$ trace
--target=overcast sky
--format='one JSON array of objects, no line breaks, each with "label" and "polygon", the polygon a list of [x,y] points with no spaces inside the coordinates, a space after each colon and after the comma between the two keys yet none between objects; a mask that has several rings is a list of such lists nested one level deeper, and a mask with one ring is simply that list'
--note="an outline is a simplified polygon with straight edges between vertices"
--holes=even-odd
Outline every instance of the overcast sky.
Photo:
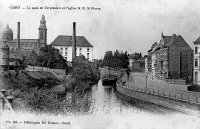
[{"label": "overcast sky", "polygon": [[[138,52],[142,52],[143,55],[147,53],[153,43],[160,40],[161,31],[166,35],[171,35],[173,34],[182,35],[188,44],[193,48],[193,43],[200,35],[200,0],[28,0],[0,0],[0,28],[4,27],[7,23],[13,30],[14,34],[14,38],[16,38],[17,22],[21,21],[21,38],[38,38],[38,32],[39,22],[42,14],[44,14],[46,18],[48,32],[47,39],[49,45],[58,35],[72,35],[72,22],[77,22],[77,35],[83,35],[94,47],[94,58],[102,58],[106,50],[117,50],[128,51],[128,53]],[[101,8],[100,12],[96,10],[91,11],[87,10],[44,10],[46,9],[38,10],[32,10],[22,9],[28,6],[31,7],[37,6],[60,7],[94,7]],[[9,9],[10,5],[19,5],[21,9]]]}]

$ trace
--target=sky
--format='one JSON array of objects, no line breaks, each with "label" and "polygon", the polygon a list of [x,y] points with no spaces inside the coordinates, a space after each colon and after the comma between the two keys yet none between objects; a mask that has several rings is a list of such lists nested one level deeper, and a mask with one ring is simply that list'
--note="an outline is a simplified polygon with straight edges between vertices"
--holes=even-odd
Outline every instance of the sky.
[{"label": "sky", "polygon": [[[49,44],[59,35],[72,35],[72,23],[77,22],[77,35],[84,36],[94,47],[94,58],[101,59],[107,50],[111,50],[128,51],[129,54],[136,52],[140,52],[145,56],[153,43],[160,40],[161,33],[171,36],[173,34],[182,35],[182,36],[193,50],[193,43],[200,35],[200,0],[58,0],[0,0],[0,31],[8,24],[13,31],[15,39],[17,35],[17,22],[21,22],[21,38],[30,39],[38,39],[38,32],[39,22],[43,13],[46,19],[47,33],[47,43]],[[52,10],[46,9],[27,9],[27,7],[38,7],[43,7],[91,7],[100,8],[100,10],[81,10],[57,9]],[[20,6],[20,9],[9,9],[13,6]]]}]

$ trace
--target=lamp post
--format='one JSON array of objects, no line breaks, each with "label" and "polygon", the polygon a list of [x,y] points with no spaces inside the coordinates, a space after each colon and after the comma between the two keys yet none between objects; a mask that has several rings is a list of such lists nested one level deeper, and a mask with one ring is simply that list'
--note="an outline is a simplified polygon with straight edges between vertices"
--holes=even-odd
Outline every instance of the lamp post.
[{"label": "lamp post", "polygon": [[146,80],[146,90],[147,88],[147,74],[145,74]]}]

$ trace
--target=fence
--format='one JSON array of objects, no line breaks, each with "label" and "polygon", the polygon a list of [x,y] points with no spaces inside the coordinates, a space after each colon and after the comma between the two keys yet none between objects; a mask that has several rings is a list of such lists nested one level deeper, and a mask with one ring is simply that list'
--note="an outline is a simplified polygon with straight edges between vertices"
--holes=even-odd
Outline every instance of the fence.
[{"label": "fence", "polygon": [[186,80],[180,79],[165,79],[166,83],[173,84],[186,85]]},{"label": "fence", "polygon": [[174,99],[174,100],[186,102],[194,104],[200,104],[200,94],[193,94],[195,93],[190,94],[189,92],[187,93],[188,92],[182,93],[177,93],[176,91],[172,92],[171,90],[171,92],[163,89],[159,89],[145,88],[147,87],[142,88],[137,86],[133,86],[129,87],[129,85],[127,85],[124,83],[122,83],[122,86],[131,90],[136,90],[140,92],[142,92],[148,94],[154,95],[167,98],[170,99]]},{"label": "fence", "polygon": [[8,111],[13,112],[13,101],[14,97],[12,96],[6,96],[6,90],[5,89],[1,89],[0,92],[0,111]]}]

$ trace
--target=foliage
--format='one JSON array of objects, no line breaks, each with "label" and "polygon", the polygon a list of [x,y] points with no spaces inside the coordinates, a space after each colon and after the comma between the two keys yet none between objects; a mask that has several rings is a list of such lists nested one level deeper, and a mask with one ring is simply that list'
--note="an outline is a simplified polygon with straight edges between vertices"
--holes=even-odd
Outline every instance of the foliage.
[{"label": "foliage", "polygon": [[40,52],[38,56],[37,54],[34,50],[28,55],[27,59],[28,63],[32,65],[33,66],[39,66],[43,67],[58,68],[68,68],[67,63],[67,62],[60,54],[58,49],[56,49],[50,45],[46,45],[46,46],[41,48],[40,51]]},{"label": "foliage", "polygon": [[132,59],[138,60],[142,58],[142,54],[140,53],[135,52],[135,53],[129,55],[129,58]]},{"label": "foliage", "polygon": [[76,80],[84,81],[93,79],[95,77],[96,79],[97,71],[96,69],[92,67],[92,63],[86,59],[83,55],[77,57],[73,60],[72,65],[73,66],[72,73],[73,77],[77,79]]},{"label": "foliage", "polygon": [[29,64],[33,65],[34,67],[36,65],[37,61],[37,53],[33,50],[28,56],[27,61],[28,59]]},{"label": "foliage", "polygon": [[102,62],[103,66],[106,66],[116,68],[128,68],[129,62],[129,60],[127,52],[123,53],[124,52],[120,52],[117,50],[113,53],[112,51],[108,51],[106,52]]}]

